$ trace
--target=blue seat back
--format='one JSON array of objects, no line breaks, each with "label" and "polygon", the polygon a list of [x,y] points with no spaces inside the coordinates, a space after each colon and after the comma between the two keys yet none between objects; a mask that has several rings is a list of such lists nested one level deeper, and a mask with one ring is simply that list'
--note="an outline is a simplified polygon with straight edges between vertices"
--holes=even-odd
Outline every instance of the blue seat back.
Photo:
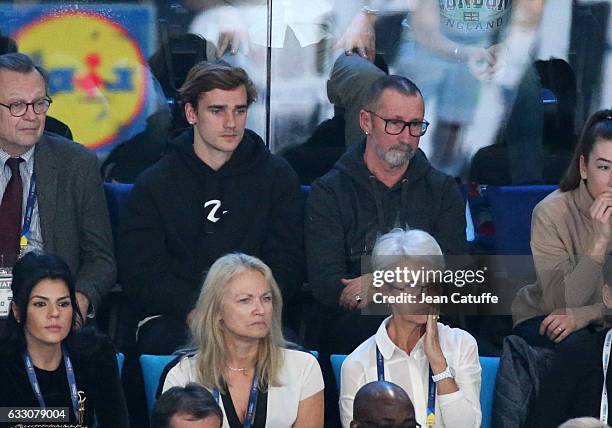
[{"label": "blue seat back", "polygon": [[491,428],[493,398],[495,386],[496,375],[500,361],[499,357],[480,357],[480,362],[482,370],[482,376],[480,396],[480,400],[482,415],[482,419],[481,428]]},{"label": "blue seat back", "polygon": [[534,207],[546,196],[558,188],[557,186],[549,185],[534,185],[532,186],[488,186],[484,194],[491,208],[492,220],[495,228],[493,243],[495,254],[502,255],[531,255],[530,242],[531,220]]},{"label": "blue seat back", "polygon": [[140,355],[140,362],[141,368],[143,375],[145,388],[145,392],[149,416],[151,416],[156,400],[156,394],[161,376],[167,364],[169,364],[177,356],[169,355],[160,356],[156,355]]},{"label": "blue seat back", "polygon": [[113,183],[104,183],[104,188],[111,226],[114,242],[117,242],[117,237],[119,229],[120,220],[123,214],[128,196],[133,187],[133,184]]}]

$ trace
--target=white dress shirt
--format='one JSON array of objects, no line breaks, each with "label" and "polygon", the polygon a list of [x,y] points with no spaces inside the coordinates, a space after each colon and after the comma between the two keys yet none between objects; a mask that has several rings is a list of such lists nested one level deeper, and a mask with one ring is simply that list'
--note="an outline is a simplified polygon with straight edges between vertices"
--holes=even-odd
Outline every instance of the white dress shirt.
[{"label": "white dress shirt", "polygon": [[[386,327],[391,317],[383,321],[376,334],[361,344],[347,357],[342,366],[341,378],[340,409],[343,428],[348,428],[352,419],[354,398],[359,388],[370,382],[378,380],[376,357],[376,345],[384,358],[385,380],[397,384],[407,392],[414,406],[416,419],[421,426],[426,427],[426,415],[429,380],[429,365],[424,350],[424,340],[422,336],[410,354],[397,347],[389,337]],[[449,394],[436,395],[434,428],[460,428],[481,427],[481,412],[479,399],[481,382],[481,370],[476,340],[465,331],[438,323],[440,346],[449,366],[455,370],[455,381],[460,391]]]}]

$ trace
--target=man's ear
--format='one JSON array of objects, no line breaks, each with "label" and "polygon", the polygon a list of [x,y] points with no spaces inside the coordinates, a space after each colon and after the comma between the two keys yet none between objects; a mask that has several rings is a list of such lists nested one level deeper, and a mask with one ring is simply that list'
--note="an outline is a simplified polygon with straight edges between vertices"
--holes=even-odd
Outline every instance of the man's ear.
[{"label": "man's ear", "polygon": [[612,287],[606,284],[602,287],[602,294],[603,302],[606,307],[610,309],[612,309]]},{"label": "man's ear", "polygon": [[359,123],[360,127],[362,130],[366,135],[370,134],[372,132],[372,128],[371,115],[366,111],[362,109],[359,114]]},{"label": "man's ear", "polygon": [[184,107],[185,113],[186,118],[188,123],[191,125],[195,124],[197,121],[197,115],[195,110],[192,104],[190,103],[185,103]]}]

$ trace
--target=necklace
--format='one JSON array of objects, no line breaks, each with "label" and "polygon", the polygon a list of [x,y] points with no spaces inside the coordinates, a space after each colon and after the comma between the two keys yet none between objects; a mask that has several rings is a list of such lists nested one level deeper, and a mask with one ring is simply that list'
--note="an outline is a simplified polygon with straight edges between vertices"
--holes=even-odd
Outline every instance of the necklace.
[{"label": "necklace", "polygon": [[242,372],[246,377],[247,373],[247,369],[246,367],[240,368],[235,368],[229,365],[226,366],[232,371],[237,372]]}]

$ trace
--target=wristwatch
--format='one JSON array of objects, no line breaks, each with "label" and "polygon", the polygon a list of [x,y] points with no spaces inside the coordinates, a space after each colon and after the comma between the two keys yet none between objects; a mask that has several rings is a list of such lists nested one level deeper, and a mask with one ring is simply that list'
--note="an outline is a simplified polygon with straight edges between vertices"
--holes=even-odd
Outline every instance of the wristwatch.
[{"label": "wristwatch", "polygon": [[454,379],[455,377],[455,372],[453,368],[447,365],[446,369],[438,374],[432,376],[432,380],[436,383],[442,380],[449,378]]}]

